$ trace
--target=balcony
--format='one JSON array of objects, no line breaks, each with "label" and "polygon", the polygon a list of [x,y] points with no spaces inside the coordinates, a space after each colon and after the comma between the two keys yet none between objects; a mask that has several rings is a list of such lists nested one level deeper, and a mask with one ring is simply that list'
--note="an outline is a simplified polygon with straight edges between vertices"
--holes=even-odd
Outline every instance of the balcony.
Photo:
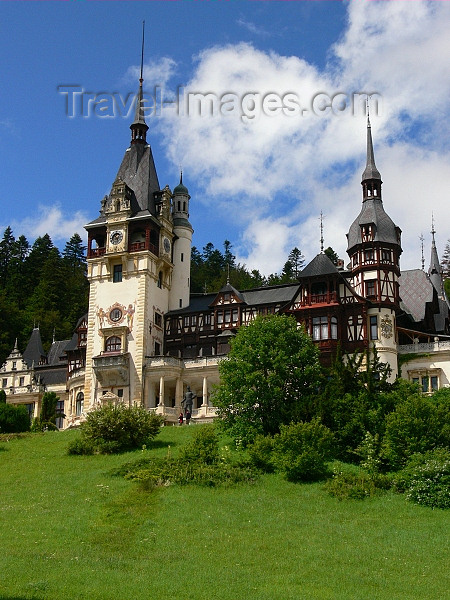
[{"label": "balcony", "polygon": [[95,357],[93,357],[93,366],[97,379],[99,380],[103,387],[121,385],[128,385],[129,381],[129,353],[105,353]]},{"label": "balcony", "polygon": [[329,304],[338,304],[337,292],[328,292],[323,294],[316,294],[306,295],[299,300],[294,303],[294,309],[303,308],[316,305]]},{"label": "balcony", "polygon": [[91,248],[88,252],[88,258],[96,258],[102,256],[106,253],[106,248],[104,247],[100,247],[98,248]]},{"label": "balcony", "polygon": [[418,354],[427,353],[446,352],[450,352],[450,340],[443,340],[445,341],[440,341],[428,343],[420,343],[404,345],[399,345],[398,350],[399,354],[412,354],[416,353]]}]

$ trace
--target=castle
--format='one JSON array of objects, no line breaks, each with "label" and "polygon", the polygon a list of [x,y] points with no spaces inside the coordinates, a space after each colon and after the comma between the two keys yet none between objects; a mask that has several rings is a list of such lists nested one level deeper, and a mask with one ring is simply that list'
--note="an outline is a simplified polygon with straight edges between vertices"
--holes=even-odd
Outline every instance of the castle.
[{"label": "castle", "polygon": [[367,124],[367,161],[362,177],[362,208],[347,233],[349,264],[336,267],[322,251],[300,272],[297,283],[239,291],[228,283],[216,293],[190,295],[190,266],[193,229],[189,221],[190,195],[181,178],[178,186],[160,188],[142,108],[143,90],[141,76],[134,120],[130,127],[132,136],[109,195],[101,201],[100,216],[86,225],[88,240],[87,258],[90,287],[88,315],[81,316],[71,340],[54,341],[47,355],[43,350],[38,327],[34,329],[23,354],[16,344],[0,371],[8,403],[25,404],[31,417],[39,414],[43,392],[55,391],[60,398],[57,408],[57,427],[66,428],[81,423],[88,411],[109,401],[139,404],[164,416],[166,422],[176,422],[187,385],[194,392],[193,421],[213,419],[216,411],[211,398],[212,387],[219,382],[218,364],[230,349],[230,341],[239,327],[249,323],[259,314],[288,313],[304,326],[321,351],[321,361],[328,366],[339,344],[345,354],[376,348],[380,360],[390,366],[392,382],[398,375],[419,384],[425,394],[450,385],[450,344],[449,303],[444,292],[433,226],[430,269],[400,272],[401,232],[385,211],[382,198],[382,178],[375,164],[370,120]]}]

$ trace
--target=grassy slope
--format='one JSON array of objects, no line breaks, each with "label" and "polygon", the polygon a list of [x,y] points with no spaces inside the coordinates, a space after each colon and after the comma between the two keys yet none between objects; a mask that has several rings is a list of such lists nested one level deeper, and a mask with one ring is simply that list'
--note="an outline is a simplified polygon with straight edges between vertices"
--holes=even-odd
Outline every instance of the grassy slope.
[{"label": "grassy slope", "polygon": [[[179,488],[174,486],[151,494],[139,491],[138,486],[107,474],[111,469],[137,455],[74,457],[65,455],[67,444],[78,432],[48,433],[0,444],[0,500],[0,599],[91,600],[211,600],[291,600],[440,600],[446,597],[450,584],[447,572],[449,513],[408,504],[403,497],[389,494],[373,500],[340,502],[326,495],[321,485],[292,485],[275,476],[264,476],[258,484],[225,489]],[[172,452],[190,436],[194,428],[164,428],[152,453]]]}]

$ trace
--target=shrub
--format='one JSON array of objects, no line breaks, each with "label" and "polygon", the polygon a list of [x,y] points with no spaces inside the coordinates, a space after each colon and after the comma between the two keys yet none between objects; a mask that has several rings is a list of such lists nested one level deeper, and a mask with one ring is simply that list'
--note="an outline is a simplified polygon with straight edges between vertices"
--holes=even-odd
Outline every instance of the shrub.
[{"label": "shrub", "polygon": [[87,441],[80,438],[76,438],[69,443],[68,450],[68,455],[90,455],[94,453],[94,449],[91,443],[88,443]]},{"label": "shrub", "polygon": [[373,435],[367,432],[360,446],[356,449],[356,453],[361,457],[360,465],[368,474],[372,476],[380,472],[381,461],[379,454],[380,447],[378,434]]},{"label": "shrub", "polygon": [[349,499],[357,499],[359,500],[374,496],[379,493],[375,482],[369,475],[362,471],[357,472],[345,471],[335,471],[332,478],[327,481],[325,485],[326,492],[340,500]]},{"label": "shrub", "polygon": [[273,453],[274,443],[273,439],[269,436],[263,436],[261,435],[256,437],[255,441],[248,448],[248,456],[250,461],[257,469],[267,473],[271,473],[275,470]]},{"label": "shrub", "polygon": [[313,481],[321,479],[327,475],[326,461],[332,457],[332,449],[333,435],[330,430],[321,423],[319,419],[314,419],[310,422],[293,423],[287,426],[281,426],[281,432],[274,437],[274,462],[277,468],[283,473],[287,480],[295,482],[300,481]]},{"label": "shrub", "polygon": [[419,504],[436,508],[450,508],[450,451],[446,449],[440,448],[420,454],[414,454],[408,462],[403,470],[395,474],[393,484],[393,488],[399,492],[406,492],[407,499]]},{"label": "shrub", "polygon": [[16,406],[2,402],[0,405],[0,433],[16,433],[25,432],[30,430],[30,421],[28,412],[26,407],[20,405]]},{"label": "shrub", "polygon": [[449,403],[446,396],[442,396],[438,402],[434,400],[434,396],[430,397],[415,395],[408,398],[396,407],[395,411],[386,416],[386,430],[383,447],[383,454],[393,469],[400,469],[406,464],[411,456],[416,453],[422,453],[440,447],[446,447],[450,445]]},{"label": "shrub", "polygon": [[161,417],[138,406],[129,407],[122,404],[114,405],[110,404],[88,413],[86,420],[81,427],[81,440],[85,448],[92,448],[93,451],[106,454],[115,453],[142,447],[159,433],[162,422]]},{"label": "shrub", "polygon": [[139,467],[135,470],[130,469],[125,478],[139,482],[145,489],[150,490],[156,487],[174,484],[181,485],[195,484],[201,486],[214,487],[218,485],[229,485],[244,482],[250,483],[255,481],[257,477],[257,471],[249,466],[234,465],[227,463],[207,464],[200,462],[186,462],[179,458],[152,459],[145,468]]},{"label": "shrub", "polygon": [[181,455],[181,460],[188,463],[202,463],[207,465],[211,465],[217,463],[220,457],[218,440],[215,431],[215,426],[211,424],[209,425],[204,425],[196,430],[194,437],[182,450]]}]

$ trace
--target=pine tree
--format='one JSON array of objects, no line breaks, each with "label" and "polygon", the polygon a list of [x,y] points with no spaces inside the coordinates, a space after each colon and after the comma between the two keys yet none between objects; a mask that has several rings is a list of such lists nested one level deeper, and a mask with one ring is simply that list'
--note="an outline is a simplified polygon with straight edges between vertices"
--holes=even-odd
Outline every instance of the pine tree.
[{"label": "pine tree", "polygon": [[333,247],[329,247],[325,249],[324,253],[331,261],[336,266],[337,266],[339,258],[338,254],[331,248]]},{"label": "pine tree", "polygon": [[292,273],[294,278],[296,279],[298,278],[305,261],[304,257],[300,250],[295,246],[291,251],[288,256],[288,260],[292,267]]},{"label": "pine tree", "polygon": [[2,239],[0,242],[0,283],[4,286],[7,284],[9,276],[10,264],[14,249],[15,239],[11,227],[8,226],[5,231]]},{"label": "pine tree", "polygon": [[450,278],[450,240],[449,238],[445,247],[444,252],[442,256],[441,263],[442,272],[444,277],[449,278]]}]

